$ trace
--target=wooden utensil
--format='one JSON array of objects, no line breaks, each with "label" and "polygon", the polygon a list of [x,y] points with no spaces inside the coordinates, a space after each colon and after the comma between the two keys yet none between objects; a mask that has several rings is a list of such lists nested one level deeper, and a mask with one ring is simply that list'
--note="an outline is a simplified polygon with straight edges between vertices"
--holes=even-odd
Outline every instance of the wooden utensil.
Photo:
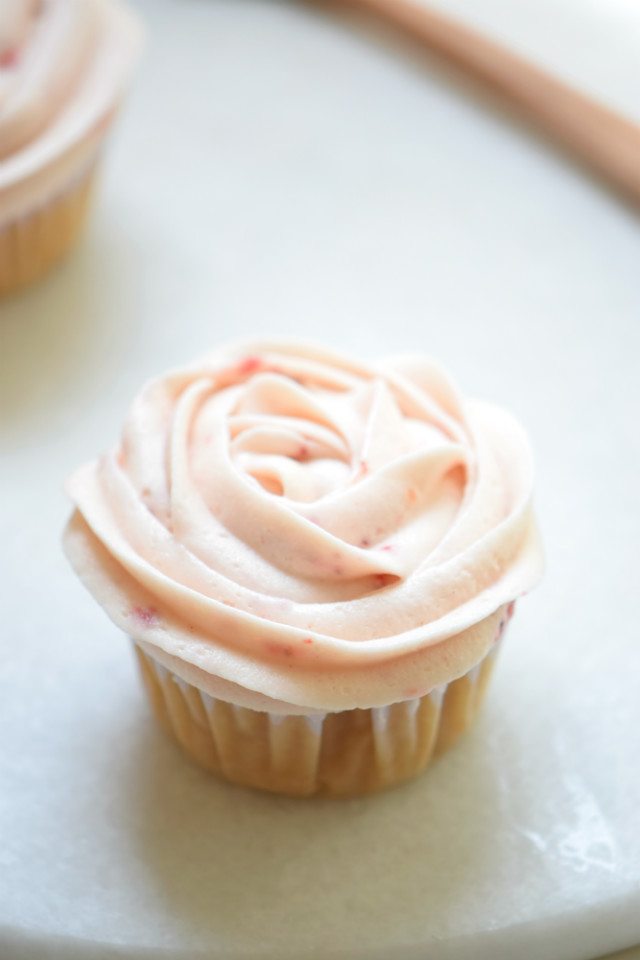
[{"label": "wooden utensil", "polygon": [[423,43],[426,48],[451,62],[511,101],[541,128],[590,167],[626,193],[636,203],[640,203],[640,126],[472,28],[415,0],[343,0],[343,5],[372,13]]}]

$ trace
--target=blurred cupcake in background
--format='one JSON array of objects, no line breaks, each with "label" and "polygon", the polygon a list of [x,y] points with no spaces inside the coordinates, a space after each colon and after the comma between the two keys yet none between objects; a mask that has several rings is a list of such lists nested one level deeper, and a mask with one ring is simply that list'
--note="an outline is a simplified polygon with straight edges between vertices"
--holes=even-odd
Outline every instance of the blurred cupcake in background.
[{"label": "blurred cupcake in background", "polygon": [[96,169],[106,135],[112,123],[140,45],[141,31],[137,18],[117,0],[0,0],[0,295],[8,294],[39,278],[70,249],[84,221]]}]

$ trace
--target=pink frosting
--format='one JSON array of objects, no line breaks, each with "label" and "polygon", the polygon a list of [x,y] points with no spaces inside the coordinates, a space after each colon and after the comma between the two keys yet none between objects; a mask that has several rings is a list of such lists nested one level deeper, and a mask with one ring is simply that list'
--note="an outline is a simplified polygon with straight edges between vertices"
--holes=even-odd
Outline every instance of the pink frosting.
[{"label": "pink frosting", "polygon": [[133,403],[118,447],[73,474],[67,488],[77,508],[66,533],[66,549],[75,569],[114,621],[176,674],[227,700],[256,707],[298,713],[377,706],[420,695],[466,672],[492,647],[507,604],[533,586],[541,574],[541,551],[531,508],[532,464],[527,439],[515,419],[493,404],[463,399],[444,372],[426,357],[400,357],[366,365],[308,345],[258,343],[224,348],[189,369],[177,370],[147,384]]},{"label": "pink frosting", "polygon": [[137,22],[117,0],[3,0],[0,4],[0,218],[18,215],[27,202],[44,200],[94,156],[106,124],[116,106],[139,44],[140,34]]}]

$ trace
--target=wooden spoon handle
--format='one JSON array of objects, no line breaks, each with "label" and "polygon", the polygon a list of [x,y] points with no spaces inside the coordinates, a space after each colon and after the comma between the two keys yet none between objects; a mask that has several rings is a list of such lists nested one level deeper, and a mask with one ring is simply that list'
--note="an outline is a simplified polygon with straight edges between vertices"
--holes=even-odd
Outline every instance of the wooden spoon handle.
[{"label": "wooden spoon handle", "polygon": [[508,98],[556,140],[629,195],[640,204],[640,126],[579,91],[479,32],[414,0],[345,0],[347,5],[374,13],[422,42],[426,47],[442,56]]}]

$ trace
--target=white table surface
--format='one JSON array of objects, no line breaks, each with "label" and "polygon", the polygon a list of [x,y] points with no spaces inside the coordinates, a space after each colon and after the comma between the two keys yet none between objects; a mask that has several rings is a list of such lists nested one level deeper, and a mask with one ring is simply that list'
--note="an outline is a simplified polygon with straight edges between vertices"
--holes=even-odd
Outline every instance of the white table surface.
[{"label": "white table surface", "polygon": [[[307,7],[255,0],[147,0],[139,3],[151,21],[151,43],[107,165],[94,219],[79,252],[47,283],[0,308],[1,533],[2,537],[0,700],[0,955],[3,960],[153,958],[233,960],[467,960],[580,960],[640,942],[640,651],[638,646],[640,230],[636,214],[457,80],[383,39],[374,42]],[[110,443],[141,380],[232,336],[256,334],[317,338],[368,356],[404,348],[431,352],[449,365],[469,392],[507,403],[530,429],[538,460],[538,508],[549,557],[544,586],[520,604],[484,715],[471,735],[418,782],[378,798],[341,802],[272,799],[218,783],[193,766],[152,726],[126,644],[74,578],[61,556],[59,536],[69,508],[60,487],[66,472]]]}]

